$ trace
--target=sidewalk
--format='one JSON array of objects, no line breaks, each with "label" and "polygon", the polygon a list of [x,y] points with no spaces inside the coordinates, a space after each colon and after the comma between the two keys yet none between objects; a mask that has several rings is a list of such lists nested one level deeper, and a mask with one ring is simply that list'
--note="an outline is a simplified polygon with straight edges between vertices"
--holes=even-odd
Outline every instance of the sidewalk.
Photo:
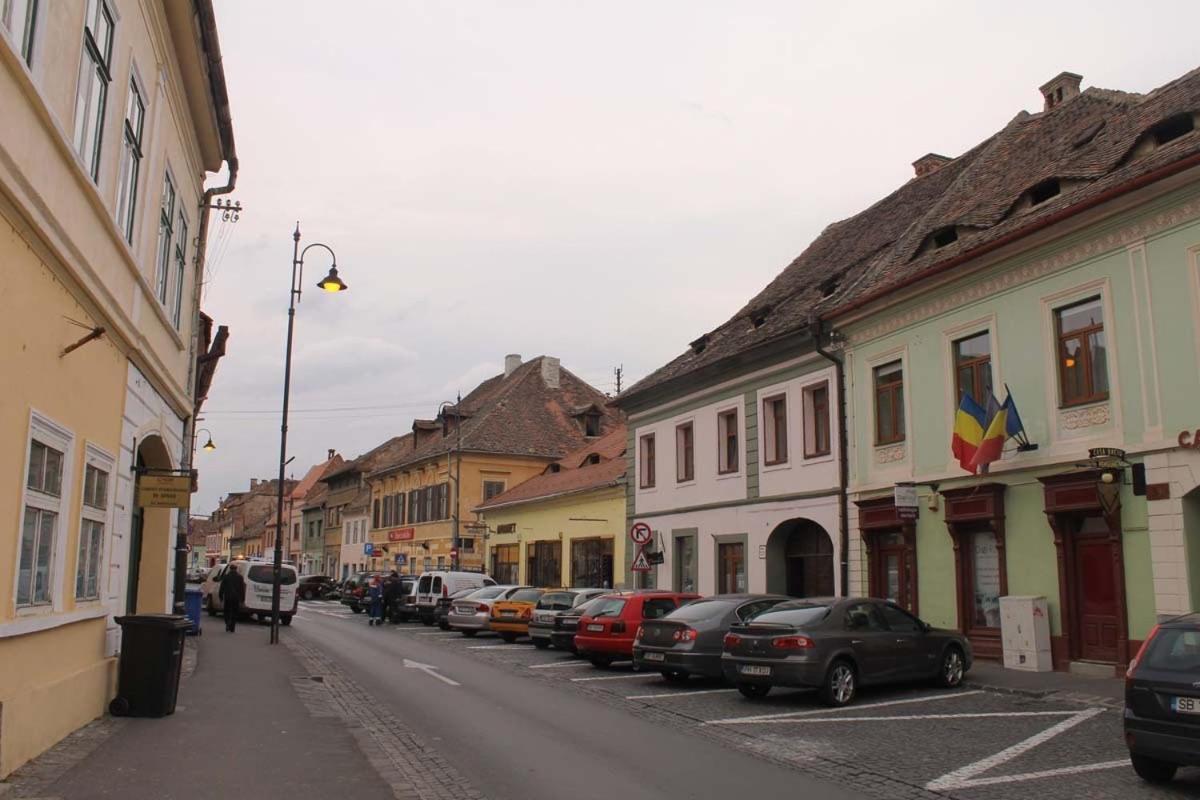
[{"label": "sidewalk", "polygon": [[1029,672],[1004,668],[1001,664],[993,661],[975,660],[964,681],[965,686],[1038,697],[1086,702],[1120,708],[1124,701],[1124,681],[1119,679],[1091,677],[1062,672]]},{"label": "sidewalk", "polygon": [[[337,716],[311,716],[297,692],[310,680],[289,647],[268,645],[268,628],[241,624],[235,634],[227,634],[221,625],[206,619],[205,634],[198,638],[198,661],[194,673],[182,683],[176,713],[162,719],[122,719],[113,734],[55,780],[40,785],[38,796],[66,800],[117,798],[124,800],[187,800],[223,797],[317,799],[352,797],[356,800],[372,800],[396,797],[360,749],[350,729]],[[24,796],[18,783],[16,792],[3,798]]]}]

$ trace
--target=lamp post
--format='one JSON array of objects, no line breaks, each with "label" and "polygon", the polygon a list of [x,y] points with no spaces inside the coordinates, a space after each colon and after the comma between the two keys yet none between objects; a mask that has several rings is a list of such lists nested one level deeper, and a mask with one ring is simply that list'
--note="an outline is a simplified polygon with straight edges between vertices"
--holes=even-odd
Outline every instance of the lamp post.
[{"label": "lamp post", "polygon": [[453,504],[451,513],[452,529],[451,570],[458,571],[460,556],[459,510],[461,467],[461,428],[462,418],[460,406],[461,402],[461,394],[457,394],[455,402],[444,401],[439,408],[439,413],[444,415],[446,407],[452,405],[454,409],[456,438],[454,451],[455,455],[455,472],[451,475],[450,460],[450,454],[447,452],[447,461],[448,479],[453,480],[454,486]]},{"label": "lamp post", "polygon": [[291,282],[290,286],[281,423],[279,467],[277,489],[277,520],[273,553],[272,608],[270,643],[277,644],[279,640],[281,579],[282,566],[283,507],[285,478],[289,399],[295,310],[302,293],[303,261],[308,250],[318,246],[330,254],[332,262],[328,274],[316,285],[327,292],[335,293],[347,290],[347,285],[339,278],[334,250],[322,243],[313,243],[300,250],[301,235],[298,224],[293,235],[294,247]]}]

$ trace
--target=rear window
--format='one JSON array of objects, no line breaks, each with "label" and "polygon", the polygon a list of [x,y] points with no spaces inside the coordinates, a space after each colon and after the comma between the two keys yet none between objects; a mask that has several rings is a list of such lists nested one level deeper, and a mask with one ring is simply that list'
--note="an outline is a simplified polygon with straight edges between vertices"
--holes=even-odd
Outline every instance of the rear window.
[{"label": "rear window", "polygon": [[675,600],[671,598],[648,598],[643,601],[642,612],[643,619],[658,619],[664,617],[677,609]]},{"label": "rear window", "polygon": [[685,622],[698,622],[718,618],[729,612],[737,601],[713,599],[715,600],[704,600],[692,602],[679,608],[671,613],[670,619]]},{"label": "rear window", "polygon": [[[259,583],[273,583],[273,565],[252,565],[249,570],[247,580]],[[291,585],[297,582],[296,572],[286,568],[281,570],[281,585]]]},{"label": "rear window", "polygon": [[567,592],[551,592],[543,595],[537,604],[537,608],[541,610],[566,610],[572,607],[574,599],[574,594]]},{"label": "rear window", "polygon": [[585,615],[592,614],[595,609],[604,601],[604,597],[594,597],[585,601],[574,607],[572,611],[573,615]]},{"label": "rear window", "polygon": [[817,605],[815,606],[794,606],[787,608],[777,608],[766,612],[755,617],[752,623],[768,623],[789,625],[801,627],[818,623],[826,618],[830,612],[830,607],[825,605]]},{"label": "rear window", "polygon": [[579,593],[573,598],[572,607],[575,608],[581,608],[600,597],[602,595],[585,593]]},{"label": "rear window", "polygon": [[442,587],[442,578],[439,576],[434,576],[432,583],[432,592],[436,594],[441,593]]},{"label": "rear window", "polygon": [[1200,676],[1200,629],[1162,628],[1154,638],[1145,657],[1145,665],[1151,669],[1175,672],[1185,672]]},{"label": "rear window", "polygon": [[520,602],[536,602],[541,596],[540,590],[534,589],[521,589],[514,593],[508,600]]},{"label": "rear window", "polygon": [[496,586],[489,586],[477,590],[467,595],[467,599],[492,599],[497,597],[506,591],[504,588]]},{"label": "rear window", "polygon": [[423,576],[419,579],[418,588],[418,593],[427,594],[430,592],[431,578],[430,576]]},{"label": "rear window", "polygon": [[594,617],[615,617],[620,615],[626,604],[626,600],[622,598],[600,598],[593,602],[596,603],[580,608],[582,612]]}]

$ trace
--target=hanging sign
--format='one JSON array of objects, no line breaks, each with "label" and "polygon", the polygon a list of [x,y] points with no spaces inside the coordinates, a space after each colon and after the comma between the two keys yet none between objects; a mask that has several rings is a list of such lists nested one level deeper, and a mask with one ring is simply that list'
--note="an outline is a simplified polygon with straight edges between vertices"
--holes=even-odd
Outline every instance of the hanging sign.
[{"label": "hanging sign", "polygon": [[138,505],[144,508],[186,508],[190,505],[191,479],[189,475],[141,475],[138,479]]},{"label": "hanging sign", "polygon": [[896,508],[898,518],[902,520],[916,520],[919,515],[917,488],[914,483],[897,483],[894,488],[894,504]]}]

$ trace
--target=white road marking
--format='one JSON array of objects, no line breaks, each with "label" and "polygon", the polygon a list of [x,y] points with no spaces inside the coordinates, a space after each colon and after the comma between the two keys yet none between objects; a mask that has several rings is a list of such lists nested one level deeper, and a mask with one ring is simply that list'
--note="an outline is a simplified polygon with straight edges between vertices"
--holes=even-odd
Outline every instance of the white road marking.
[{"label": "white road marking", "polygon": [[656,673],[637,673],[633,674],[612,676],[603,676],[576,678],[571,678],[571,682],[605,681],[656,678],[661,679],[661,676]]},{"label": "white road marking", "polygon": [[531,669],[540,669],[565,668],[591,666],[590,662],[579,660],[581,661],[575,661],[555,662],[528,666]]},{"label": "white road marking", "polygon": [[820,709],[808,711],[800,711],[713,720],[704,723],[705,725],[716,724],[758,724],[765,720],[812,716],[848,711],[863,710],[900,705],[951,699],[981,694],[984,690],[972,690],[968,691],[926,696],[859,705],[852,705],[831,709]]},{"label": "white road marking", "polygon": [[[970,786],[978,775],[1017,758],[1035,747],[1074,727],[1104,712],[1104,708],[1092,708],[1079,712],[1057,724],[993,755],[962,767],[928,783],[925,787],[932,791],[950,790]],[[1000,776],[992,779],[984,779],[993,782],[1003,782]],[[1002,776],[1010,780],[1022,779],[1019,776]]]},{"label": "white road marking", "polygon": [[625,697],[626,700],[642,700],[666,698],[722,693],[737,692],[738,690],[734,688],[724,688],[720,689],[714,689],[691,691],[683,691],[653,694],[629,696]]},{"label": "white road marking", "polygon": [[403,663],[405,667],[419,670],[451,686],[461,686],[461,684],[437,672],[436,666],[413,661],[408,659],[404,659]]},{"label": "white road marking", "polygon": [[1070,716],[1078,713],[1074,711],[1046,711],[1044,712],[985,712],[948,714],[904,715],[873,717],[850,717],[783,719],[762,720],[757,724],[794,724],[839,723],[927,720],[965,719],[998,717],[1005,718],[1059,716]]},{"label": "white road marking", "polygon": [[433,631],[431,632],[419,632],[415,635],[422,636],[449,636],[458,635],[452,631]]},{"label": "white road marking", "polygon": [[512,649],[510,645],[474,645],[466,648],[466,649],[479,650],[510,650]]},{"label": "white road marking", "polygon": [[969,788],[1014,782],[1040,779],[1065,775],[1069,775],[1100,770],[1120,768],[1128,768],[1130,763],[1128,759],[1121,759],[1112,761],[1046,770],[1034,772],[974,779],[959,784],[954,788]]}]

